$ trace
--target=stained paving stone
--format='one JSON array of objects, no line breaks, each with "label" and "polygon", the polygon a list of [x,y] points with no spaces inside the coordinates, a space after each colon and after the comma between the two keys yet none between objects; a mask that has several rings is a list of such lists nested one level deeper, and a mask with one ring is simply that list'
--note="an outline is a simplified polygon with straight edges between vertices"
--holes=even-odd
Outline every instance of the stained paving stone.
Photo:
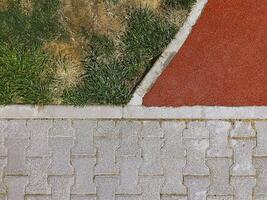
[{"label": "stained paving stone", "polygon": [[222,121],[211,121],[207,123],[207,126],[209,130],[210,134],[210,146],[208,150],[207,151],[207,157],[231,157],[233,154],[232,150],[230,147],[228,140],[231,124],[230,122]]},{"label": "stained paving stone", "polygon": [[254,155],[257,156],[267,156],[267,136],[266,138],[267,132],[267,122],[265,121],[256,121],[255,123],[255,127],[257,131],[257,146],[254,150]]},{"label": "stained paving stone", "polygon": [[207,196],[207,190],[210,183],[209,177],[202,177],[190,176],[186,176],[184,180],[184,183],[188,189],[188,199],[193,200],[206,200]]},{"label": "stained paving stone", "polygon": [[93,182],[94,176],[94,168],[96,163],[96,159],[94,158],[87,158],[80,157],[76,158],[72,158],[72,164],[74,168],[75,172],[75,183],[72,188],[71,193],[72,194],[85,194],[83,195],[90,194],[96,194],[96,187],[94,181]]},{"label": "stained paving stone", "polygon": [[213,158],[207,160],[207,164],[210,169],[210,177],[211,183],[208,189],[208,195],[213,196],[229,195],[233,195],[233,188],[230,184],[229,178],[230,176],[230,167],[232,164],[232,159],[226,158]]},{"label": "stained paving stone", "polygon": [[120,175],[118,188],[116,192],[116,194],[141,194],[141,188],[139,180],[139,171],[141,164],[141,160],[140,158],[132,157],[119,157]]},{"label": "stained paving stone", "polygon": [[256,179],[252,177],[232,177],[231,180],[231,184],[233,185],[235,193],[234,194],[234,200],[253,200],[252,195],[253,197],[253,188],[255,187],[256,183]]},{"label": "stained paving stone", "polygon": [[48,170],[48,175],[72,175],[74,172],[74,170],[70,163],[70,151],[74,144],[74,139],[71,137],[49,137],[49,146],[51,150],[52,154],[52,162]]},{"label": "stained paving stone", "polygon": [[141,142],[142,152],[143,163],[140,170],[140,175],[151,175],[149,176],[163,175],[163,171],[161,157],[161,148],[163,147],[163,143],[164,144],[162,139],[156,137],[152,138],[151,136],[151,138],[145,137],[147,138],[143,138]]},{"label": "stained paving stone", "polygon": [[7,186],[8,193],[7,194],[7,199],[10,200],[24,200],[25,188],[28,182],[28,178],[25,176],[6,176],[4,179],[4,181]]},{"label": "stained paving stone", "polygon": [[250,122],[236,121],[234,124],[234,128],[232,129],[230,134],[232,138],[241,138],[254,137],[256,136],[256,132],[252,126],[252,123]]},{"label": "stained paving stone", "polygon": [[97,199],[100,200],[115,200],[116,194],[115,196],[116,189],[118,185],[118,178],[116,177],[106,176],[96,176],[95,179],[96,184],[97,188]]},{"label": "stained paving stone", "polygon": [[164,181],[163,177],[143,177],[141,178],[142,194],[142,200],[153,200],[151,199],[156,200],[160,200],[160,194],[162,186]]},{"label": "stained paving stone", "polygon": [[26,194],[39,194],[37,195],[44,194],[51,194],[51,186],[49,186],[47,180],[48,180],[48,176],[47,171],[51,161],[50,157],[45,157],[41,158],[27,158],[27,160],[26,160],[29,177],[29,182],[26,188]]},{"label": "stained paving stone", "polygon": [[27,170],[25,156],[26,158],[25,152],[26,154],[26,149],[29,145],[29,139],[27,138],[6,138],[5,141],[5,145],[8,151],[7,164],[4,170],[6,175],[27,175]]},{"label": "stained paving stone", "polygon": [[70,176],[50,176],[48,180],[49,184],[51,184],[52,188],[52,196],[51,200],[71,200],[70,191],[71,193],[71,188],[74,183],[74,177]]},{"label": "stained paving stone", "polygon": [[35,120],[30,120],[27,122],[27,126],[29,130],[31,139],[29,149],[28,147],[26,155],[29,157],[37,157],[49,155],[48,142],[48,133],[50,129],[51,127],[52,129],[52,124],[51,120],[41,120],[43,121]]},{"label": "stained paving stone", "polygon": [[250,175],[252,176],[256,174],[256,171],[253,165],[252,157],[253,149],[256,145],[256,141],[254,140],[238,140],[232,139],[231,142],[232,147],[234,151],[234,164],[231,169],[231,175],[236,176],[243,176]]},{"label": "stained paving stone", "polygon": [[77,120],[73,121],[73,128],[75,128],[75,145],[72,150],[72,155],[86,155],[95,156],[96,154],[96,149],[94,145],[93,138],[95,130],[96,132],[97,125],[97,121],[80,120]]},{"label": "stained paving stone", "polygon": [[123,122],[118,122],[117,126],[120,128],[121,139],[121,143],[119,148],[117,152],[118,155],[123,156],[141,156],[140,138],[139,135],[141,131],[142,126],[141,122],[135,121],[121,121]]}]

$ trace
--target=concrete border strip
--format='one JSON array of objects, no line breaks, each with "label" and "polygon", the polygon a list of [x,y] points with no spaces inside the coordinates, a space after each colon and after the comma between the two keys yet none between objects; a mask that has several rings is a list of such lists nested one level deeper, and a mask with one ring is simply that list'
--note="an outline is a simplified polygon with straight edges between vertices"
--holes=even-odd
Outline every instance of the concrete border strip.
[{"label": "concrete border strip", "polygon": [[165,69],[180,49],[188,37],[192,30],[192,28],[196,23],[202,12],[208,0],[197,0],[184,24],[171,42],[162,54],[160,58],[159,58],[145,77],[135,91],[132,98],[128,104],[129,105],[133,105],[138,106],[142,105],[143,101],[143,98],[153,85],[161,74]]},{"label": "concrete border strip", "polygon": [[132,106],[88,106],[84,107],[62,106],[46,106],[14,105],[9,106],[0,106],[0,119],[130,119],[157,119],[161,120],[172,119],[174,120],[179,119],[189,119],[193,120],[200,119],[206,120],[211,119],[267,119],[267,106],[230,107],[210,106],[188,106],[173,108],[175,107],[154,107]]}]

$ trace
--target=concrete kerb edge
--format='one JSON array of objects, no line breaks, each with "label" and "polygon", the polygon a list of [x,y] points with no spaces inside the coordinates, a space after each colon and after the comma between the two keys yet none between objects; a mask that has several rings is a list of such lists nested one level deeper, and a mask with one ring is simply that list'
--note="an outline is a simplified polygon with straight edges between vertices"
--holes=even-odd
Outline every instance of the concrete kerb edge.
[{"label": "concrete kerb edge", "polygon": [[210,106],[186,106],[174,108],[175,107],[154,107],[132,106],[88,106],[84,107],[64,106],[43,106],[17,105],[13,105],[9,106],[4,106],[0,107],[0,119],[119,119],[131,119],[172,120],[183,119],[198,120],[196,119],[202,120],[223,119],[227,120],[232,119],[267,119],[267,106],[232,107]]},{"label": "concrete kerb edge", "polygon": [[192,28],[196,23],[201,14],[204,9],[206,4],[207,4],[208,0],[197,0],[197,1],[193,7],[187,19],[176,35],[175,37],[167,47],[148,73],[147,74],[135,91],[132,98],[128,104],[128,105],[135,106],[141,106],[143,102],[143,98],[153,85],[161,74],[165,69],[177,53],[181,48],[188,37],[192,30]]}]

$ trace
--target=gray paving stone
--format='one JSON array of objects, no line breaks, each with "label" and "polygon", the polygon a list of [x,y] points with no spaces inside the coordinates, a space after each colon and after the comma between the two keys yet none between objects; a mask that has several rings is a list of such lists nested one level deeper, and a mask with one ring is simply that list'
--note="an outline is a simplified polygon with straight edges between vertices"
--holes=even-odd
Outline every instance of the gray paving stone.
[{"label": "gray paving stone", "polygon": [[113,176],[114,177],[110,176],[108,177],[102,176],[97,176],[96,175],[95,180],[97,187],[97,199],[100,200],[115,200],[115,193],[118,183],[118,178]]},{"label": "gray paving stone", "polygon": [[120,121],[122,122],[118,122],[117,126],[120,127],[121,141],[121,143],[117,153],[122,156],[140,156],[141,152],[140,142],[139,140],[139,136],[142,127],[141,122],[133,121]]},{"label": "gray paving stone", "polygon": [[74,177],[70,176],[50,176],[48,180],[49,180],[49,184],[51,184],[52,188],[52,196],[51,200],[71,200],[70,195],[71,186],[74,184]]},{"label": "gray paving stone", "polygon": [[7,150],[4,145],[4,139],[6,135],[5,132],[6,134],[5,129],[7,128],[8,124],[7,120],[0,120],[0,156],[7,156]]},{"label": "gray paving stone", "polygon": [[230,134],[232,138],[241,138],[254,137],[256,136],[256,132],[253,128],[251,122],[235,121],[234,126],[235,127],[231,130]]},{"label": "gray paving stone", "polygon": [[162,154],[164,158],[169,159],[175,159],[184,158],[186,154],[185,149],[183,146],[183,144],[182,135],[185,128],[185,123],[183,122],[162,122],[162,128],[164,132],[165,140],[165,144],[163,148],[162,149]]},{"label": "gray paving stone", "polygon": [[8,125],[4,131],[5,136],[9,138],[20,137],[29,137],[30,135],[30,133],[26,125],[26,120],[10,120],[9,122],[8,120]]},{"label": "gray paving stone", "polygon": [[72,155],[86,155],[95,156],[96,154],[96,150],[94,146],[93,137],[95,131],[97,126],[97,121],[80,120],[77,120],[73,121],[73,126],[76,130],[76,140],[74,148],[72,150]]},{"label": "gray paving stone", "polygon": [[25,176],[6,176],[4,180],[4,181],[7,186],[8,193],[7,195],[7,199],[10,200],[23,200],[25,195],[25,186],[26,186],[28,182],[28,178]]},{"label": "gray paving stone", "polygon": [[207,151],[207,157],[231,157],[233,153],[228,143],[228,139],[229,133],[231,127],[231,123],[230,122],[222,121],[210,121],[206,123],[210,133],[210,146],[208,150]]},{"label": "gray paving stone", "polygon": [[162,177],[143,177],[141,178],[142,194],[142,200],[160,200],[160,194],[161,190],[164,180],[164,178]]},{"label": "gray paving stone", "polygon": [[48,179],[47,170],[51,162],[50,158],[48,157],[44,157],[42,158],[27,158],[27,160],[26,160],[29,177],[29,183],[26,188],[26,194],[51,194],[51,186],[48,185],[47,181]]},{"label": "gray paving stone", "polygon": [[207,164],[210,169],[210,178],[211,182],[210,185],[208,189],[208,195],[214,196],[229,195],[233,195],[233,188],[230,184],[229,177],[230,171],[230,167],[232,164],[232,159],[226,158],[210,158],[209,160],[208,158]]},{"label": "gray paving stone", "polygon": [[141,186],[140,188],[138,173],[139,175],[139,169],[141,165],[141,160],[140,158],[132,157],[120,157],[119,159],[120,173],[119,184],[116,194],[140,194],[141,192]]},{"label": "gray paving stone", "polygon": [[4,167],[6,166],[7,160],[6,158],[0,158],[0,194],[6,194],[6,187],[4,183],[3,184],[4,174]]},{"label": "gray paving stone", "polygon": [[185,186],[183,184],[183,176],[182,171],[186,163],[186,162],[185,158],[174,159],[170,158],[168,159],[163,159],[163,164],[165,180],[163,187],[161,191],[162,194],[177,194],[181,195],[186,194],[187,191]]},{"label": "gray paving stone", "polygon": [[49,168],[48,169],[48,175],[72,175],[74,171],[73,168],[70,163],[70,151],[74,144],[73,137],[49,137],[49,146],[51,150],[52,154],[52,162]]},{"label": "gray paving stone", "polygon": [[75,130],[72,126],[72,121],[70,120],[53,120],[53,127],[51,128],[49,132],[49,136],[54,137],[58,136],[65,137],[73,137],[75,134]]},{"label": "gray paving stone", "polygon": [[141,136],[144,137],[161,137],[161,139],[164,135],[164,133],[161,127],[159,122],[157,121],[143,121],[143,127],[141,132]]},{"label": "gray paving stone", "polygon": [[183,172],[184,175],[193,175],[200,176],[209,175],[209,169],[206,165],[205,162],[206,158],[205,157],[207,148],[209,147],[209,142],[207,139],[197,140],[193,139],[189,139],[185,138],[184,140],[184,144],[187,150],[187,162]]},{"label": "gray paving stone", "polygon": [[210,183],[209,177],[200,177],[186,176],[184,179],[184,183],[188,189],[188,199],[191,200],[206,200],[207,196],[207,189]]},{"label": "gray paving stone", "polygon": [[52,121],[50,120],[30,120],[27,122],[27,126],[29,130],[31,139],[29,149],[28,147],[26,155],[30,157],[37,157],[49,155],[48,144],[48,132],[49,130],[52,126]]},{"label": "gray paving stone", "polygon": [[254,162],[253,162],[256,169],[257,178],[257,182],[256,186],[254,190],[254,193],[257,195],[266,195],[267,198],[267,158],[254,158]]},{"label": "gray paving stone", "polygon": [[96,132],[95,132],[94,136],[109,137],[118,137],[119,135],[119,128],[120,127],[116,126],[116,121],[112,120],[100,120],[102,121],[98,121],[97,126]]},{"label": "gray paving stone", "polygon": [[234,151],[234,164],[232,167],[231,171],[231,175],[236,176],[241,176],[250,175],[252,176],[256,174],[256,171],[253,165],[252,160],[252,155],[253,149],[256,145],[256,141],[254,140],[236,140],[232,139],[231,142],[232,147]]},{"label": "gray paving stone", "polygon": [[231,180],[231,184],[233,185],[235,193],[234,196],[234,200],[250,200],[254,199],[252,197],[253,188],[255,187],[256,183],[256,179],[251,177],[232,177]]},{"label": "gray paving stone", "polygon": [[72,158],[72,164],[75,170],[75,184],[73,185],[71,193],[74,194],[96,194],[96,187],[94,181],[93,183],[94,173],[94,168],[96,163],[96,159],[94,158],[84,158],[80,157],[82,158]]},{"label": "gray paving stone", "polygon": [[97,164],[95,168],[95,174],[98,175],[115,175],[119,173],[119,169],[117,164],[116,161],[116,152],[119,146],[119,140],[117,139],[106,137],[94,137],[95,147],[96,145],[97,151]]},{"label": "gray paving stone", "polygon": [[85,196],[75,195],[71,195],[71,200],[97,200],[96,196],[90,195],[91,196],[87,195]]},{"label": "gray paving stone", "polygon": [[25,159],[25,151],[29,144],[29,139],[27,138],[6,138],[5,141],[5,145],[8,150],[8,153],[7,164],[4,171],[6,175],[27,175],[27,169]]},{"label": "gray paving stone", "polygon": [[257,121],[256,120],[255,125],[257,132],[257,146],[254,150],[254,155],[257,156],[267,156],[267,136],[266,138],[267,132],[267,122],[265,121]]},{"label": "gray paving stone", "polygon": [[3,195],[4,196],[0,196],[0,200],[7,200],[7,196]]},{"label": "gray paving stone", "polygon": [[200,122],[196,121],[194,122],[189,122],[187,125],[187,129],[184,130],[183,135],[184,138],[193,139],[208,139],[209,137],[209,131],[207,127],[206,126],[206,122]]},{"label": "gray paving stone", "polygon": [[257,196],[253,196],[253,200],[267,200],[267,195],[255,195]]},{"label": "gray paving stone", "polygon": [[163,175],[163,170],[161,160],[161,149],[163,146],[163,140],[159,138],[155,137],[146,137],[141,140],[142,153],[143,163],[140,170],[140,175]]}]

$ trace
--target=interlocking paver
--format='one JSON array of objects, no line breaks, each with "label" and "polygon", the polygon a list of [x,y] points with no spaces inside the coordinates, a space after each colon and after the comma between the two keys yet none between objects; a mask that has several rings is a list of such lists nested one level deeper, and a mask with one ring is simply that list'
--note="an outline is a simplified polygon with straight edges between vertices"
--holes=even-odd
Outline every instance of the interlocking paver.
[{"label": "interlocking paver", "polygon": [[121,143],[117,153],[119,154],[117,155],[128,156],[140,156],[141,152],[139,137],[139,135],[141,131],[142,125],[141,127],[141,122],[133,121],[121,121],[123,122],[118,122],[117,126],[120,127],[121,141]]},{"label": "interlocking paver", "polygon": [[86,196],[75,195],[71,195],[71,200],[97,200],[96,196],[90,195],[91,196],[86,195]]},{"label": "interlocking paver", "polygon": [[204,122],[191,122],[187,124],[187,129],[184,130],[183,135],[183,143],[186,149],[187,157],[187,162],[183,172],[184,175],[198,175],[202,176],[205,175],[209,175],[209,169],[206,165],[205,162],[206,150],[208,149],[209,145],[209,132]]},{"label": "interlocking paver", "polygon": [[255,169],[252,162],[252,155],[253,149],[256,145],[256,141],[254,140],[238,140],[232,139],[231,142],[234,152],[234,164],[232,167],[231,171],[231,175],[236,176],[255,175],[256,173]]},{"label": "interlocking paver", "polygon": [[207,200],[234,200],[233,197],[234,196],[209,196],[208,195]]},{"label": "interlocking paver", "polygon": [[75,128],[76,129],[75,134],[76,140],[74,148],[72,150],[72,154],[75,155],[86,155],[95,156],[96,154],[96,150],[94,146],[93,140],[93,136],[97,126],[97,121],[80,120],[76,120],[74,121],[73,122],[73,128]]},{"label": "interlocking paver", "polygon": [[51,200],[51,196],[45,195],[27,195],[25,199],[26,200]]},{"label": "interlocking paver", "polygon": [[94,136],[105,137],[118,137],[119,135],[119,128],[121,127],[117,126],[116,127],[116,122],[112,120],[99,120],[97,124],[97,128],[95,132]]},{"label": "interlocking paver", "polygon": [[209,130],[210,134],[210,146],[208,150],[207,151],[207,157],[231,157],[233,153],[228,143],[229,132],[231,127],[231,123],[230,122],[222,121],[211,121],[207,123],[207,126]]},{"label": "interlocking paver", "polygon": [[49,157],[44,157],[42,158],[27,158],[27,160],[26,160],[29,177],[29,183],[26,188],[26,194],[51,194],[51,186],[48,185],[47,181],[48,179],[47,170],[51,162],[51,161]]},{"label": "interlocking paver", "polygon": [[143,123],[143,127],[141,132],[141,136],[144,137],[163,137],[164,135],[164,133],[161,127],[159,122],[157,121],[144,121]]},{"label": "interlocking paver", "polygon": [[152,177],[143,177],[141,178],[142,192],[142,200],[160,200],[160,194],[162,186],[164,181],[163,177],[154,177],[150,176]]},{"label": "interlocking paver", "polygon": [[187,196],[180,196],[173,195],[169,196],[161,196],[161,200],[188,200]]},{"label": "interlocking paver", "polygon": [[188,189],[188,199],[191,200],[206,200],[207,196],[207,190],[210,183],[209,177],[200,177],[186,176],[184,181],[185,181],[184,183]]},{"label": "interlocking paver", "polygon": [[233,185],[235,193],[234,194],[234,200],[250,200],[254,199],[252,197],[253,188],[255,187],[256,183],[256,179],[252,177],[232,177],[231,180],[231,184]]},{"label": "interlocking paver", "polygon": [[29,139],[27,138],[6,138],[5,141],[5,145],[8,151],[7,166],[6,164],[5,171],[4,169],[6,175],[27,175],[27,169],[26,165],[25,156],[26,148],[28,147],[29,143]]},{"label": "interlocking paver", "polygon": [[115,200],[115,193],[118,183],[118,179],[119,178],[115,177],[96,176],[95,179],[96,184],[97,188],[97,199],[100,200]]},{"label": "interlocking paver", "polygon": [[9,138],[20,137],[18,138],[24,137],[26,137],[25,138],[30,136],[30,133],[26,125],[26,120],[12,120],[7,122],[9,123],[4,131],[5,136]]},{"label": "interlocking paver", "polygon": [[138,173],[139,175],[139,169],[141,165],[141,160],[140,158],[132,157],[121,157],[119,158],[120,174],[120,179],[118,188],[116,192],[116,194],[139,194],[141,193],[141,189],[140,187]]},{"label": "interlocking paver", "polygon": [[72,121],[70,120],[53,120],[53,125],[51,129],[49,131],[49,136],[56,137],[56,136],[73,137],[75,133],[75,129],[72,126]]},{"label": "interlocking paver", "polygon": [[96,187],[93,181],[94,175],[94,168],[96,163],[96,159],[94,158],[88,158],[78,157],[76,158],[72,158],[72,164],[74,168],[75,172],[75,183],[72,188],[71,194],[96,194]]},{"label": "interlocking paver", "polygon": [[257,156],[267,156],[267,136],[266,138],[267,132],[267,122],[265,121],[257,121],[256,120],[255,125],[257,132],[257,146],[254,151],[254,155]]},{"label": "interlocking paver", "polygon": [[262,158],[256,157],[258,158],[254,158],[254,165],[256,169],[257,178],[257,182],[256,186],[254,190],[255,190],[256,195],[266,195],[267,198],[267,158]]},{"label": "interlocking paver", "polygon": [[117,194],[116,199],[117,200],[142,200],[141,197],[142,196],[134,195],[122,195],[118,196]]},{"label": "interlocking paver", "polygon": [[232,136],[230,137],[239,138],[247,138],[254,137],[256,136],[256,132],[252,126],[252,123],[250,122],[236,121],[234,124],[234,128],[232,129],[230,135]]},{"label": "interlocking paver", "polygon": [[28,178],[25,176],[6,176],[4,179],[4,181],[7,186],[8,193],[7,194],[7,199],[10,200],[23,200],[24,198],[25,192],[25,188],[28,182]]},{"label": "interlocking paver", "polygon": [[232,159],[226,158],[211,158],[213,159],[208,159],[207,164],[210,169],[211,174],[210,175],[211,184],[210,185],[208,189],[208,195],[214,196],[227,195],[233,195],[233,188],[230,184],[229,177],[230,171],[230,167],[232,164]]},{"label": "interlocking paver", "polygon": [[7,161],[6,158],[0,158],[0,194],[5,194],[6,192],[6,187],[4,183],[3,184],[4,175],[4,171],[3,171],[5,166],[6,166]]},{"label": "interlocking paver", "polygon": [[52,127],[52,123],[50,119],[50,121],[46,120],[38,121],[40,120],[30,120],[27,122],[27,126],[29,130],[31,139],[29,149],[28,147],[26,155],[30,157],[38,157],[42,156],[49,155],[48,144],[48,132],[51,127]]},{"label": "interlocking paver", "polygon": [[70,163],[70,153],[72,146],[73,148],[74,142],[73,137],[49,137],[49,146],[51,150],[52,154],[52,162],[48,170],[48,175],[69,175],[73,174],[73,168]]},{"label": "interlocking paver", "polygon": [[74,183],[74,177],[70,176],[50,176],[48,180],[52,187],[52,196],[51,200],[71,200],[70,195],[71,187]]},{"label": "interlocking paver", "polygon": [[95,168],[95,174],[100,175],[111,175],[118,174],[119,172],[118,166],[116,162],[116,154],[115,154],[119,146],[119,141],[117,138],[101,137],[94,137],[95,147],[96,145],[97,151],[97,164]]},{"label": "interlocking paver", "polygon": [[142,153],[143,163],[140,170],[140,174],[143,175],[163,175],[163,170],[161,160],[161,149],[163,146],[163,140],[159,138],[155,137],[146,137],[141,140]]},{"label": "interlocking paver", "polygon": [[5,131],[8,125],[8,121],[6,120],[0,120],[0,156],[6,156],[7,154],[7,150],[4,145],[4,139],[6,135],[6,131]]}]

